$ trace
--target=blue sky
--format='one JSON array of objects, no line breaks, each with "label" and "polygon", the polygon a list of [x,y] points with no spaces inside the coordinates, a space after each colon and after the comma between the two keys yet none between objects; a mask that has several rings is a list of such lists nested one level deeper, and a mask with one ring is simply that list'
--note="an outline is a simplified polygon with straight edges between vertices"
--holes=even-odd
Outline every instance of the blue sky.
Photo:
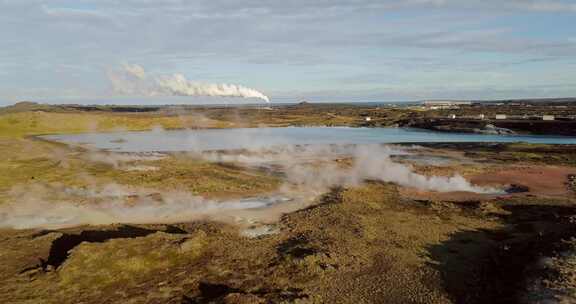
[{"label": "blue sky", "polygon": [[576,1],[544,0],[306,0],[280,1],[244,0],[0,0],[0,104],[8,104],[21,100],[61,103],[190,103],[223,101],[213,97],[186,97],[146,98],[137,96],[121,97],[112,91],[106,72],[124,63],[138,64],[155,74],[181,73],[194,81],[239,84],[260,90],[277,102],[305,99],[316,101],[392,101],[437,98],[491,99],[500,98],[576,96]]}]

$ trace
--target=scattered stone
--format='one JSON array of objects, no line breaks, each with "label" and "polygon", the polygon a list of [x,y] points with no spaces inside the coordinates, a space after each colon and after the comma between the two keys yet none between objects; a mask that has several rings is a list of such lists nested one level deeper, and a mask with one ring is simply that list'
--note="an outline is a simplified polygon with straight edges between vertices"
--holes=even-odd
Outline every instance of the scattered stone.
[{"label": "scattered stone", "polygon": [[512,184],[504,191],[509,194],[516,193],[522,193],[529,192],[530,190],[530,188],[526,186],[517,184]]},{"label": "scattered stone", "polygon": [[253,226],[243,230],[239,233],[243,236],[251,238],[256,238],[262,236],[276,234],[280,232],[279,228],[273,225],[264,225],[260,226]]},{"label": "scattered stone", "polygon": [[567,185],[570,191],[576,192],[576,175],[568,175],[567,179],[568,179]]},{"label": "scattered stone", "polygon": [[494,202],[481,202],[479,205],[479,209],[481,213],[485,214],[502,215],[510,214],[511,213],[505,210]]}]

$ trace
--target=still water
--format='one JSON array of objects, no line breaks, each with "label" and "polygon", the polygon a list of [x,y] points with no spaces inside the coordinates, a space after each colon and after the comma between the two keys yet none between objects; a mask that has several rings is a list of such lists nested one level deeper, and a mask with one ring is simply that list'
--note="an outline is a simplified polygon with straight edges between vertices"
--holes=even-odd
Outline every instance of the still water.
[{"label": "still water", "polygon": [[153,151],[166,152],[241,149],[259,148],[280,145],[329,144],[367,144],[390,143],[445,142],[517,142],[555,144],[576,144],[576,137],[523,135],[490,135],[438,132],[418,129],[398,128],[359,128],[337,127],[287,127],[283,128],[251,128],[229,129],[148,131],[138,132],[93,133],[65,135],[47,135],[42,138],[74,145],[82,145],[95,148],[121,152],[149,152]]}]

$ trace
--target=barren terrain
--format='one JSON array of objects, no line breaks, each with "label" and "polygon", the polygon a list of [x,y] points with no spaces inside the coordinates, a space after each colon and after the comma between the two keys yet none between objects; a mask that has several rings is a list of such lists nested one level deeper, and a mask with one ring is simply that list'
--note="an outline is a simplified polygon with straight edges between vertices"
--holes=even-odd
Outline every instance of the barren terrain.
[{"label": "barren terrain", "polygon": [[[91,225],[48,227],[34,221],[18,207],[42,205],[37,214],[47,214],[61,207],[58,202],[71,200],[84,209],[106,203],[151,206],[169,205],[202,197],[201,204],[270,195],[286,184],[286,170],[275,166],[247,166],[233,158],[214,160],[192,154],[118,154],[84,149],[35,139],[38,134],[150,129],[158,125],[164,128],[219,128],[245,126],[328,125],[364,125],[364,115],[375,117],[379,125],[391,125],[411,112],[405,109],[326,108],[302,105],[278,110],[252,109],[207,109],[180,114],[153,111],[141,113],[31,109],[0,114],[0,208],[0,222],[7,223],[19,211],[29,227],[3,227],[0,231],[0,297],[3,303],[544,303],[570,303],[576,300],[573,264],[576,210],[576,186],[572,177],[576,174],[576,148],[569,146],[514,144],[421,144],[418,148],[408,147],[411,156],[393,158],[418,173],[426,176],[449,176],[458,173],[477,186],[499,186],[501,193],[445,192],[425,191],[376,180],[333,186],[304,204],[278,210],[272,217],[250,222],[242,212],[231,211],[215,218],[208,212],[191,220],[166,223],[137,223],[97,224],[101,218],[81,218]],[[305,161],[307,166],[329,166],[348,169],[352,160],[344,158]]]}]

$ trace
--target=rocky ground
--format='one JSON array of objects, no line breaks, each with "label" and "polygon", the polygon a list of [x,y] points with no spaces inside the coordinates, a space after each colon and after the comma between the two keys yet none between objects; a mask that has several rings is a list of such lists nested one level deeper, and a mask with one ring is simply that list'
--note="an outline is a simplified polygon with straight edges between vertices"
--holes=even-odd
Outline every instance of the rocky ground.
[{"label": "rocky ground", "polygon": [[[60,132],[79,132],[129,130],[146,130],[158,125],[166,129],[191,128],[206,128],[308,126],[388,127],[392,126],[413,127],[440,131],[489,134],[534,134],[574,136],[576,131],[576,107],[573,98],[563,102],[542,100],[537,102],[523,101],[506,101],[502,103],[485,102],[453,109],[425,109],[417,104],[405,107],[366,104],[360,105],[346,104],[312,103],[304,102],[292,105],[270,105],[229,107],[225,106],[92,106],[70,105],[47,105],[28,102],[24,102],[8,107],[0,108],[0,136],[21,135]],[[554,115],[557,119],[550,121],[542,121],[542,115]],[[499,120],[494,119],[497,114],[507,115],[509,119]],[[478,119],[479,115],[484,115],[485,119]]]},{"label": "rocky ground", "polygon": [[[562,260],[563,244],[574,236],[575,194],[570,192],[568,171],[576,169],[558,163],[551,165],[533,159],[529,165],[540,166],[542,173],[557,176],[541,168],[563,168],[564,180],[553,179],[552,184],[565,192],[551,193],[539,187],[538,179],[522,179],[523,175],[507,175],[511,182],[523,183],[524,192],[459,200],[422,193],[416,198],[406,194],[408,190],[392,184],[369,182],[359,187],[335,188],[318,199],[313,206],[284,215],[274,226],[274,234],[249,237],[239,234],[239,227],[229,224],[201,221],[167,225],[125,225],[91,226],[54,230],[1,230],[0,236],[2,263],[0,292],[4,303],[311,303],[520,303],[539,303],[530,300],[535,288],[548,288],[551,299],[567,299],[574,291],[571,262]],[[483,153],[470,158],[483,164],[467,163],[457,169],[470,177],[478,177],[504,165],[497,159],[486,165],[484,158],[492,158],[500,148],[485,146]],[[434,147],[425,153],[461,157],[461,146],[444,144],[441,148]],[[551,259],[559,270],[547,270],[545,279],[533,270],[543,257]],[[438,172],[453,169],[416,163],[419,171]],[[526,166],[528,163],[508,160],[507,168]]]},{"label": "rocky ground", "polygon": [[[395,160],[412,164],[417,172],[430,175],[450,175],[456,171],[478,184],[491,185],[506,183],[509,191],[496,194],[440,193],[420,191],[387,183],[368,181],[358,186],[334,187],[302,210],[288,212],[277,221],[268,225],[253,224],[255,233],[245,234],[246,225],[202,219],[169,224],[92,225],[58,229],[0,229],[0,298],[3,303],[573,303],[576,289],[573,258],[576,216],[574,181],[576,170],[576,150],[570,146],[507,144],[422,144],[419,157]],[[154,189],[187,189],[196,194],[212,198],[245,196],[268,192],[278,187],[280,177],[269,172],[222,163],[205,162],[178,155],[158,159],[148,158],[126,161],[50,143],[37,141],[22,136],[34,134],[48,121],[44,115],[26,113],[18,117],[17,128],[4,128],[0,144],[3,157],[0,161],[0,205],[13,198],[18,187],[39,183],[79,188],[85,188],[112,181],[127,186],[142,185]],[[113,121],[101,117],[99,126],[114,127],[118,120],[136,128],[153,125],[148,119],[113,114]],[[76,125],[48,124],[56,131],[83,131]],[[223,118],[214,113],[205,115],[214,125],[222,125]],[[154,118],[150,120],[175,123],[171,118]],[[125,166],[140,168],[129,171]]]},{"label": "rocky ground", "polygon": [[576,136],[576,120],[564,121],[518,120],[498,120],[484,119],[486,120],[459,118],[455,119],[447,118],[448,116],[440,117],[420,117],[401,122],[401,126],[427,129],[445,132],[472,133],[501,135],[512,134],[558,135],[569,136]]}]

